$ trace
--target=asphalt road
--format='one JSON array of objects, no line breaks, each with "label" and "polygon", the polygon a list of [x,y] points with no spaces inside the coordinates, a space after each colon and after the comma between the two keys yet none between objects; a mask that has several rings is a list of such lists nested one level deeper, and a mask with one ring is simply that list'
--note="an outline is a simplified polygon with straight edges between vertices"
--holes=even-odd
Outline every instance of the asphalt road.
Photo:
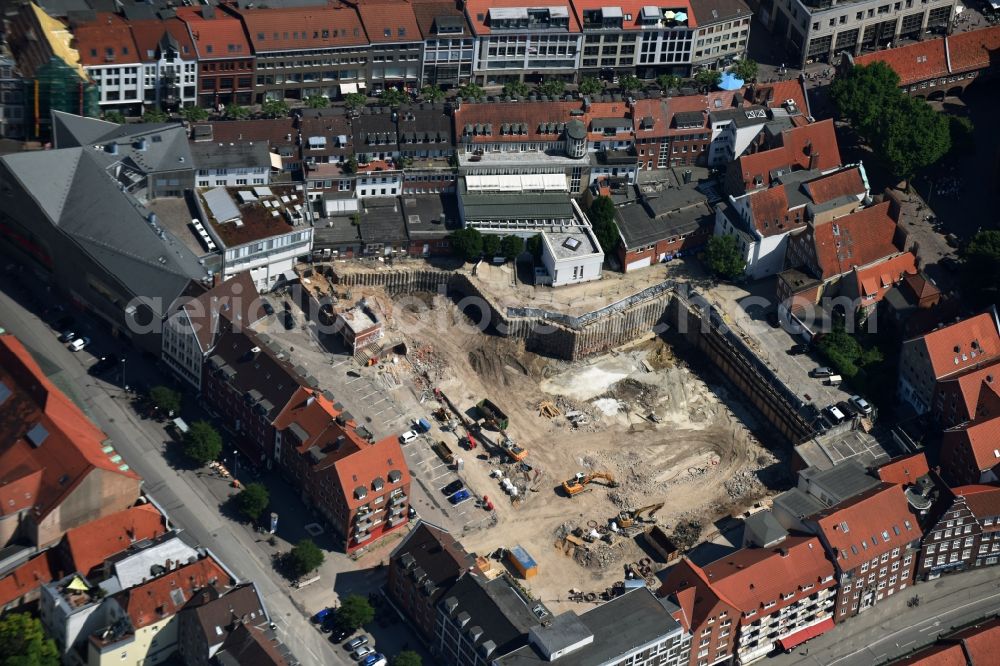
[{"label": "asphalt road", "polygon": [[[173,469],[162,456],[166,437],[160,424],[140,419],[132,409],[120,388],[95,379],[86,372],[94,359],[89,352],[72,353],[60,342],[47,324],[13,300],[6,291],[7,279],[5,275],[2,285],[5,291],[0,293],[0,325],[19,337],[34,354],[43,356],[42,367],[50,371],[52,366],[60,370],[58,382],[106,433],[127,464],[145,479],[144,491],[167,512],[173,525],[182,528],[216,556],[242,580],[253,580],[258,587],[282,641],[303,664],[353,664],[343,650],[334,646],[315,628],[287,594],[288,584],[274,572],[266,552],[254,544],[254,536],[243,527],[222,517],[217,502],[195,473]],[[133,384],[143,381],[141,364],[134,352],[127,365],[128,381]],[[112,343],[93,334],[95,349],[112,352]]]},{"label": "asphalt road", "polygon": [[[906,655],[931,643],[939,636],[988,616],[1000,613],[1000,587],[996,569],[991,567],[947,576],[911,587],[878,604],[871,609],[801,646],[790,654],[783,654],[767,661],[768,666],[799,665],[834,666],[872,666]],[[920,597],[920,605],[908,608],[907,601],[915,595]]]}]

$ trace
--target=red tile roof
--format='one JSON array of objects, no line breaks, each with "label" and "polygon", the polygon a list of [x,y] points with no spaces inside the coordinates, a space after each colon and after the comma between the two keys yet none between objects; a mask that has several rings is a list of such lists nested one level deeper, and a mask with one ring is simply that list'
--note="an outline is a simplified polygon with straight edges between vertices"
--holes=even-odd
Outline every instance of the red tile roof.
[{"label": "red tile roof", "polygon": [[853,167],[820,177],[805,184],[805,188],[814,203],[821,204],[841,197],[850,196],[855,197],[866,194],[866,187],[859,167]]},{"label": "red tile roof", "polygon": [[199,60],[207,60],[241,58],[251,58],[253,54],[239,19],[226,13],[216,6],[214,10],[214,18],[205,19],[203,15],[207,7],[179,7],[175,9],[178,18],[188,26]]},{"label": "red tile roof", "polygon": [[968,372],[957,377],[945,380],[939,383],[937,390],[945,394],[944,399],[946,404],[954,400],[960,400],[963,408],[960,414],[963,421],[979,417],[979,407],[982,402],[984,408],[993,408],[992,396],[987,395],[986,389],[990,389],[989,393],[996,394],[995,390],[1000,387],[1000,360],[994,360],[984,367]]},{"label": "red tile roof", "polygon": [[962,646],[953,644],[951,645],[936,645],[923,649],[900,660],[893,662],[894,666],[968,666]]},{"label": "red tile roof", "polygon": [[801,209],[794,213],[790,211],[785,185],[777,186],[751,193],[748,199],[752,220],[756,229],[764,237],[783,234],[806,226],[805,217]]},{"label": "red tile roof", "polygon": [[[616,8],[621,10],[623,20],[622,25],[624,30],[643,30],[644,28],[640,21],[642,9],[646,6],[667,7],[663,4],[659,5],[642,0],[621,0],[608,2],[607,0],[573,0],[573,10],[578,23],[582,26],[584,22],[584,12],[588,10],[599,10],[605,8]],[[674,11],[684,11],[689,15],[688,24],[691,28],[697,26],[695,14],[690,3],[682,0],[681,2],[670,2],[669,7]],[[523,2],[521,6],[532,6]],[[625,16],[631,16],[631,20],[626,20]]]},{"label": "red tile roof", "polygon": [[954,640],[960,640],[965,650],[968,661],[972,666],[994,665],[998,664],[997,647],[1000,643],[1000,618],[994,618],[974,627],[967,628],[950,637]]},{"label": "red tile roof", "polygon": [[893,243],[897,225],[889,213],[889,202],[884,202],[856,212],[811,227],[811,239],[821,279],[826,279],[843,274],[858,266],[865,266],[901,252]]},{"label": "red tile roof", "polygon": [[108,558],[129,548],[134,542],[146,539],[151,539],[166,533],[166,521],[156,508],[148,504],[144,504],[93,521],[82,526],[68,530],[65,535],[65,547],[76,571],[86,576],[95,567],[101,564]]},{"label": "red tile roof", "polygon": [[360,0],[357,5],[362,24],[371,43],[412,42],[421,42],[421,35],[412,4],[409,0]]},{"label": "red tile roof", "polygon": [[437,36],[436,20],[441,17],[457,18],[461,19],[465,36],[472,36],[472,30],[465,15],[452,0],[413,0],[413,11],[420,27],[422,36],[427,40]]},{"label": "red tile roof", "polygon": [[879,263],[863,268],[854,267],[854,276],[857,293],[863,300],[863,305],[869,305],[880,302],[888,291],[903,280],[907,274],[916,272],[916,258],[912,253],[906,252]]},{"label": "red tile roof", "polygon": [[352,454],[368,445],[367,441],[358,435],[353,421],[338,423],[337,418],[341,414],[325,396],[315,390],[299,387],[275,420],[274,425],[276,429],[283,430],[296,426],[297,436],[304,434],[304,439],[296,447],[301,455],[307,455],[310,449],[314,447],[324,456],[321,462],[316,462],[312,469],[316,471],[330,468],[336,460]]},{"label": "red tile roof", "polygon": [[73,32],[81,64],[85,66],[110,66],[140,62],[138,50],[128,23],[121,17],[113,13],[101,12],[96,14],[96,20],[74,26]]},{"label": "red tile roof", "polygon": [[1000,49],[1000,26],[995,25],[981,29],[953,34],[947,38],[948,51],[952,73],[966,72],[989,67],[992,61],[991,54],[996,57],[995,52]]},{"label": "red tile roof", "polygon": [[1000,487],[980,484],[973,484],[951,488],[951,493],[957,497],[964,497],[968,506],[976,518],[990,517],[1000,515]]},{"label": "red tile roof", "polygon": [[[0,380],[11,393],[0,405],[0,515],[9,515],[33,506],[36,511],[35,520],[41,522],[95,468],[135,480],[137,496],[139,477],[120,462],[112,462],[113,450],[108,453],[104,451],[107,436],[92,423],[74,403],[51,383],[21,343],[12,335],[0,335]],[[34,445],[28,436],[33,429],[38,445]]]},{"label": "red tile roof", "polygon": [[978,469],[982,471],[992,469],[1000,464],[1000,416],[980,422],[974,422],[966,424],[944,431],[943,436],[942,450],[963,450],[972,457]]},{"label": "red tile roof", "polygon": [[911,513],[901,485],[884,483],[866,492],[823,511],[817,515],[818,525],[831,549],[836,555],[836,560],[842,571],[850,570],[871,559],[921,537],[921,531],[915,517]]},{"label": "red tile roof", "polygon": [[765,84],[758,84],[745,89],[746,95],[753,103],[762,104],[772,107],[781,106],[787,100],[792,99],[802,115],[792,117],[793,123],[797,124],[805,120],[808,114],[807,95],[803,81],[797,78]]},{"label": "red tile roof", "polygon": [[991,310],[925,334],[922,339],[935,376],[938,379],[964,371],[976,368],[986,361],[1000,357],[1000,336],[995,313]]},{"label": "red tile roof", "polygon": [[939,295],[940,291],[936,286],[921,273],[918,272],[904,277],[904,282],[917,300],[921,300]]},{"label": "red tile roof", "polygon": [[878,478],[884,482],[906,485],[915,483],[917,479],[928,474],[929,468],[924,452],[920,452],[906,456],[898,457],[883,465],[877,469]]},{"label": "red tile roof", "polygon": [[[816,590],[834,586],[834,567],[827,558],[821,542],[814,536],[790,536],[773,548],[744,548],[704,567],[705,576],[718,594],[732,603],[742,612],[763,610],[765,604],[775,602],[775,606],[767,610],[768,613],[778,612],[783,607],[796,602],[799,598],[813,594]],[[830,576],[826,583],[820,582]]]},{"label": "red tile roof", "polygon": [[666,580],[657,593],[661,596],[674,595],[682,612],[682,622],[687,630],[697,635],[708,617],[717,615],[722,609],[736,616],[741,611],[735,603],[725,598],[721,590],[716,590],[702,568],[685,557],[669,571]]},{"label": "red tile roof", "polygon": [[[410,482],[409,470],[397,436],[388,436],[346,457],[337,460],[334,464],[340,486],[347,501],[348,509],[352,510],[369,502],[368,497],[357,499],[355,490],[360,487],[366,488],[370,495],[372,491],[372,482],[380,477],[386,487],[406,487]],[[394,484],[389,484],[388,475],[392,470],[400,473],[400,479]]]},{"label": "red tile roof", "polygon": [[[272,9],[245,9],[235,10],[243,17],[250,40],[256,53],[272,51],[291,51],[309,49],[368,45],[368,39],[357,12],[354,8],[344,5],[329,5],[325,7],[308,7]],[[413,30],[417,29],[414,22]]]},{"label": "red tile roof", "polygon": [[128,615],[135,630],[154,624],[175,614],[187,603],[198,590],[208,587],[212,587],[221,592],[233,584],[228,574],[210,555],[196,562],[180,567],[170,572],[122,592],[116,596],[123,609]]},{"label": "red tile roof", "polygon": [[854,61],[857,66],[867,66],[876,62],[884,62],[899,75],[901,86],[947,75],[949,71],[945,42],[943,38],[910,44],[897,48],[879,51],[854,57]]},{"label": "red tile roof", "polygon": [[[490,34],[489,19],[490,9],[513,8],[541,8],[560,7],[565,8],[568,13],[569,23],[568,32],[575,33],[581,32],[580,24],[570,3],[566,0],[560,0],[552,2],[541,2],[533,4],[525,0],[469,0],[466,4],[466,14],[475,34],[480,35]],[[544,32],[553,33],[559,32],[554,29]],[[677,4],[682,4],[685,0],[677,0]],[[689,11],[689,16],[693,15]]]},{"label": "red tile roof", "polygon": [[[583,102],[577,101],[541,101],[532,103],[514,102],[484,103],[464,103],[454,114],[454,124],[457,142],[468,138],[474,143],[522,143],[526,141],[545,142],[559,141],[562,136],[558,133],[539,132],[542,123],[568,123],[574,120],[583,122],[590,137],[604,139],[603,135],[589,132],[592,120],[596,118],[631,118],[628,102],[593,102],[586,112],[582,112]],[[492,124],[492,135],[464,136],[465,125]],[[527,134],[501,134],[505,124],[526,124]],[[581,115],[569,115],[579,111]]]},{"label": "red tile roof", "polygon": [[178,54],[182,60],[195,60],[197,55],[187,25],[177,17],[163,20],[155,19],[131,21],[131,29],[140,59],[147,62],[156,60],[161,40],[165,34],[169,35],[177,42]]},{"label": "red tile roof", "polygon": [[745,192],[760,186],[754,184],[757,179],[766,187],[771,185],[771,171],[794,168],[806,169],[810,166],[811,156],[815,155],[815,168],[824,171],[841,166],[841,157],[832,120],[825,120],[798,127],[794,127],[783,131],[780,138],[781,144],[777,147],[737,158],[732,166],[740,175]]},{"label": "red tile roof", "polygon": [[56,571],[52,549],[37,555],[16,568],[0,580],[0,612],[6,606],[21,599],[41,586],[54,580]]}]

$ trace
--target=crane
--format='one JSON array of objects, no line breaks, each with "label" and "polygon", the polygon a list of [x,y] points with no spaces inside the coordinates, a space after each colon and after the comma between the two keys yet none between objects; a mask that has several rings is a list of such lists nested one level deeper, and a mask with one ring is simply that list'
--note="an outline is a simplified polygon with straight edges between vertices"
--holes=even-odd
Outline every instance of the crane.
[{"label": "crane", "polygon": [[[629,528],[637,521],[644,521],[652,522],[652,519],[656,512],[664,506],[665,502],[661,502],[642,507],[635,510],[624,510],[620,512],[617,521],[618,526],[622,528]],[[648,516],[644,519],[641,518],[642,514],[648,512]]]},{"label": "crane", "polygon": [[578,473],[570,479],[563,482],[562,486],[567,495],[571,497],[576,495],[583,491],[585,486],[596,480],[601,480],[608,488],[615,488],[619,486],[611,474],[604,472],[589,473],[591,474]]}]

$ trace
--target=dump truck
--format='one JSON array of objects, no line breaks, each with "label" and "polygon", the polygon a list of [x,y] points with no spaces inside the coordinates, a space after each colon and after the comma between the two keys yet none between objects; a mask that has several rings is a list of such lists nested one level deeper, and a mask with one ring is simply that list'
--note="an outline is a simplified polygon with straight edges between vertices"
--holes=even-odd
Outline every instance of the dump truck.
[{"label": "dump truck", "polygon": [[563,482],[562,486],[564,491],[571,497],[581,493],[587,485],[596,480],[601,480],[608,488],[617,488],[618,484],[610,473],[603,472],[590,473],[592,474],[577,473],[574,477]]},{"label": "dump truck", "polygon": [[442,461],[451,466],[454,462],[454,455],[449,446],[443,441],[438,441],[436,444],[432,445],[432,448]]},{"label": "dump truck", "polygon": [[517,462],[521,461],[528,455],[528,451],[522,447],[518,446],[511,438],[505,436],[503,440],[500,442],[500,446],[508,457]]},{"label": "dump truck", "polygon": [[489,399],[484,399],[476,405],[485,420],[497,430],[506,430],[509,425],[509,420],[506,414]]}]

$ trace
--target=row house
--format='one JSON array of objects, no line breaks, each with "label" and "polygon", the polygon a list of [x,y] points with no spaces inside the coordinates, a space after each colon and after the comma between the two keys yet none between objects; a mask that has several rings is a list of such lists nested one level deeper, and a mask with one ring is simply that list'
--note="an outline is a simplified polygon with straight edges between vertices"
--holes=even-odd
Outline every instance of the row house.
[{"label": "row house", "polygon": [[[921,336],[912,338],[903,342],[900,356],[898,396],[919,415],[930,411],[934,402],[934,392],[939,382],[954,379],[994,363],[1000,356],[1000,323],[995,307],[985,312],[938,328]],[[974,483],[979,481],[973,480],[966,483]]]},{"label": "row house", "polygon": [[224,8],[242,21],[256,58],[256,70],[252,102],[258,104],[268,100],[304,100],[312,95],[334,98],[365,88],[370,64],[369,40],[356,10],[346,5],[327,5],[301,8]]},{"label": "row house", "polygon": [[365,0],[356,6],[370,43],[369,60],[366,79],[374,95],[388,87],[414,90],[421,85],[421,60],[424,49],[424,44],[411,2],[399,2],[395,0]]},{"label": "row house", "polygon": [[944,431],[941,443],[941,461],[942,475],[947,482],[954,485],[962,485],[984,483],[997,483],[1000,478],[1000,446],[998,438],[1000,434],[1000,418],[997,408],[1000,400],[992,389],[989,393],[992,405],[982,418],[955,426]]},{"label": "row house", "polygon": [[476,38],[473,69],[475,83],[486,86],[500,86],[512,81],[539,82],[556,79],[573,82],[580,66],[582,39],[580,26],[570,2],[566,0],[553,4],[532,6],[521,0],[472,0],[465,3],[465,12]]},{"label": "row house", "polygon": [[746,275],[753,279],[760,279],[783,271],[788,240],[792,235],[805,229],[808,224],[819,224],[822,219],[854,212],[869,195],[866,175],[862,164],[824,175],[820,170],[806,170],[790,172],[782,176],[768,189],[757,190],[738,197],[731,196],[716,209],[715,222],[715,235],[726,235],[734,237],[746,263]]},{"label": "row house", "polygon": [[266,146],[269,156],[269,179],[271,183],[299,180],[303,166],[299,148],[301,128],[301,115],[293,118],[260,119],[239,121],[229,120],[194,124],[191,128],[190,140],[192,151],[196,151],[199,144],[211,144],[215,143],[232,144],[254,143]]},{"label": "row house", "polygon": [[1000,487],[984,485],[964,485],[950,488],[938,518],[926,531],[920,554],[917,576],[923,580],[934,580],[944,573],[960,572],[976,567],[996,565],[1000,557]]},{"label": "row house", "polygon": [[254,92],[255,58],[240,19],[220,10],[214,6],[205,4],[197,7],[180,7],[175,10],[178,18],[187,26],[197,55],[198,67],[198,85],[197,106],[221,110],[228,105],[249,105],[255,102]]},{"label": "row house", "polygon": [[175,16],[160,20],[156,19],[135,20],[130,23],[139,57],[142,62],[143,102],[151,107],[172,110],[197,104],[198,64],[196,51],[186,24]]},{"label": "row house", "polygon": [[942,99],[946,96],[959,95],[977,78],[989,72],[994,66],[991,62],[989,53],[1000,48],[1000,25],[983,28],[870,53],[855,58],[848,54],[840,60],[839,72],[845,73],[854,66],[866,66],[876,62],[883,62],[900,76],[899,85],[903,91],[914,97]]},{"label": "row house", "polygon": [[814,536],[784,533],[768,547],[744,548],[705,566],[700,566],[685,558],[671,570],[659,593],[671,596],[679,607],[681,620],[692,636],[690,666],[706,666],[730,660],[743,664],[751,663],[766,656],[776,648],[788,650],[832,628],[836,583],[833,566],[827,558],[820,540]]},{"label": "row house", "polygon": [[931,413],[936,422],[946,428],[973,421],[984,421],[996,416],[1000,391],[1000,360],[988,361],[977,369],[954,377],[941,380],[937,382]]},{"label": "row house", "polygon": [[391,435],[372,444],[359,433],[352,416],[327,396],[313,389],[299,387],[275,419],[274,459],[280,466],[283,474],[296,488],[305,503],[321,513],[341,539],[341,546],[351,553],[402,527],[408,520],[410,476],[398,438]]},{"label": "row house", "polygon": [[751,11],[748,5],[743,2],[722,2],[718,0],[691,0],[691,6],[696,20],[693,41],[693,51],[691,59],[692,73],[702,69],[722,69],[729,64],[739,59],[746,57],[751,19]]},{"label": "row house", "polygon": [[445,89],[466,85],[472,80],[475,51],[475,37],[465,13],[449,0],[414,0],[412,8],[423,39],[423,55],[421,61],[422,69],[418,80],[424,85],[435,85]]},{"label": "row house", "polygon": [[145,99],[145,69],[128,22],[120,16],[112,13],[101,12],[96,14],[95,20],[71,25],[79,54],[80,63],[88,77],[96,83],[100,92],[99,102],[101,110],[128,110],[139,112]]}]

